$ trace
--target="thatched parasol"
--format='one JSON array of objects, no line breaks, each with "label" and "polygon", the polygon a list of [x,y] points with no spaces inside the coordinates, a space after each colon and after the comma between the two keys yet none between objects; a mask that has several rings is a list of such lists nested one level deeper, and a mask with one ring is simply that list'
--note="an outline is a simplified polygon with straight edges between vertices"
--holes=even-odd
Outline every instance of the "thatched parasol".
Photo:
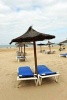
[{"label": "thatched parasol", "polygon": [[62,49],[61,46],[64,44],[60,42],[58,45],[60,46],[59,51],[63,50]]},{"label": "thatched parasol", "polygon": [[37,62],[36,49],[36,41],[40,41],[48,39],[52,39],[56,37],[53,35],[45,34],[38,32],[31,27],[33,26],[29,27],[29,30],[28,28],[27,32],[20,36],[14,39],[9,43],[11,44],[13,42],[33,42],[34,49],[34,53],[35,67],[35,73],[39,73],[37,71]]},{"label": "thatched parasol", "polygon": [[23,53],[22,52],[22,47],[24,47],[24,53],[25,51],[25,47],[28,47],[28,44],[30,44],[30,42],[23,42],[19,43],[21,42],[16,42],[15,44],[18,48],[19,46],[19,52]]},{"label": "thatched parasol", "polygon": [[25,45],[22,43],[16,42],[15,44],[18,48],[19,46],[19,52],[22,52],[22,47]]},{"label": "thatched parasol", "polygon": [[67,39],[59,43],[60,47],[59,51],[60,50],[61,52],[62,49],[61,47],[62,45],[64,50],[66,48],[64,47],[67,42]]},{"label": "thatched parasol", "polygon": [[67,43],[67,39],[61,42],[59,43]]},{"label": "thatched parasol", "polygon": [[48,41],[46,45],[50,46],[49,47],[50,52],[51,50],[51,45],[56,43],[49,42],[51,41]]},{"label": "thatched parasol", "polygon": [[42,48],[41,47],[45,45],[44,43],[40,43],[36,45],[40,46],[40,52],[42,52]]}]

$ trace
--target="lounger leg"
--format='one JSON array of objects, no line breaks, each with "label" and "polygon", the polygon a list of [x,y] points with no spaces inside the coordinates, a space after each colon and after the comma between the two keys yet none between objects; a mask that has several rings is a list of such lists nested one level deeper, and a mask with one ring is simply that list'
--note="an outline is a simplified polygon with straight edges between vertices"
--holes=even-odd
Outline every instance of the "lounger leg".
[{"label": "lounger leg", "polygon": [[17,61],[17,56],[16,59]]},{"label": "lounger leg", "polygon": [[57,83],[57,77],[55,75],[55,80]]},{"label": "lounger leg", "polygon": [[35,81],[36,87],[38,84],[38,79],[36,79]]},{"label": "lounger leg", "polygon": [[19,63],[19,58],[18,61]]},{"label": "lounger leg", "polygon": [[42,83],[42,79],[43,78],[39,77],[39,85],[43,84]]},{"label": "lounger leg", "polygon": [[59,76],[55,76],[55,81],[58,82],[58,80]]},{"label": "lounger leg", "polygon": [[17,82],[17,86],[19,89],[20,85],[20,81]]}]

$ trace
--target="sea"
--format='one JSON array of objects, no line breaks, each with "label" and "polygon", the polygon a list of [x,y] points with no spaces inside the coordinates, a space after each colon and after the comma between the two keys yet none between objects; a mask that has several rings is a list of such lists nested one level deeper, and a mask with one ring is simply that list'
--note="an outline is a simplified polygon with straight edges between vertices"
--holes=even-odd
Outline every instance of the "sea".
[{"label": "sea", "polygon": [[[14,48],[18,46],[15,45],[0,45],[0,48]],[[33,45],[29,45],[26,47],[33,47]]]},{"label": "sea", "polygon": [[[14,48],[18,46],[15,45],[0,45],[0,48]],[[34,45],[28,45],[28,47],[32,47]],[[57,44],[54,44],[55,47]],[[67,42],[65,45],[67,46]],[[45,45],[45,47],[46,47],[46,46]]]},{"label": "sea", "polygon": [[0,45],[0,48],[12,48],[16,47],[16,45]]}]

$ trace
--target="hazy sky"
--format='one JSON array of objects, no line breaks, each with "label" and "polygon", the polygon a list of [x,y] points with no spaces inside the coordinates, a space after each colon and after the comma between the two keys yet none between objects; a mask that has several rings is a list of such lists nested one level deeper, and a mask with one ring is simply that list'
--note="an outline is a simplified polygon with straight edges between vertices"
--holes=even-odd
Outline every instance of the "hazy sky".
[{"label": "hazy sky", "polygon": [[9,44],[9,43],[12,39],[17,37],[21,35],[27,31],[28,27],[32,25],[34,29],[40,32],[48,34],[55,35],[56,37],[56,38],[51,40],[51,42],[60,42],[66,39],[67,37],[67,0],[0,0],[0,45],[5,44]]}]

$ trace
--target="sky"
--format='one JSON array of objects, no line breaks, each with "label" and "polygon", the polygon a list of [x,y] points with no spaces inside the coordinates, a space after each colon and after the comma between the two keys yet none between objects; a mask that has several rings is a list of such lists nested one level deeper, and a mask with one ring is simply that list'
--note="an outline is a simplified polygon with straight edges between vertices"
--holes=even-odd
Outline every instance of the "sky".
[{"label": "sky", "polygon": [[10,43],[12,39],[13,39],[25,33],[30,26],[32,26],[32,28],[39,32],[52,35],[55,35],[56,38],[55,39],[51,39],[50,41],[56,43],[58,43],[66,39],[67,39],[67,0],[0,0],[0,45],[5,45]]}]

